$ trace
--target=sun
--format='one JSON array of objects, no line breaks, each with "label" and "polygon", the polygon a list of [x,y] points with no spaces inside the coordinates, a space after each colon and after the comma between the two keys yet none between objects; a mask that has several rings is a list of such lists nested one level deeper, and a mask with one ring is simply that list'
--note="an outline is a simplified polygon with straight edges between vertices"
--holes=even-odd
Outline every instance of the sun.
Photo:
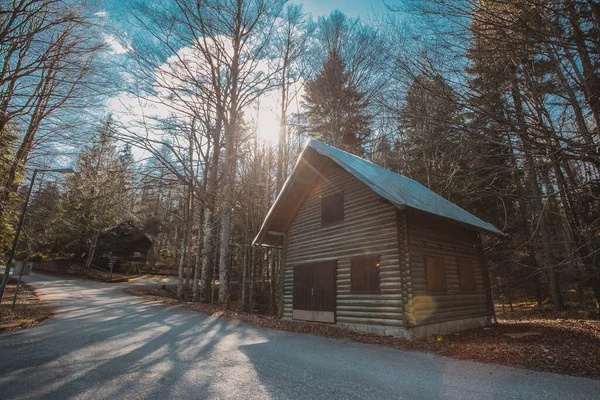
[{"label": "sun", "polygon": [[269,112],[264,112],[259,115],[257,128],[258,136],[259,140],[271,144],[276,144],[278,141],[280,127],[279,124],[279,120],[278,116],[273,113]]},{"label": "sun", "polygon": [[265,95],[261,96],[260,101],[257,105],[258,106],[256,117],[258,139],[262,142],[273,145],[278,143],[279,132],[280,128],[279,123],[278,100],[275,94],[270,93]]}]

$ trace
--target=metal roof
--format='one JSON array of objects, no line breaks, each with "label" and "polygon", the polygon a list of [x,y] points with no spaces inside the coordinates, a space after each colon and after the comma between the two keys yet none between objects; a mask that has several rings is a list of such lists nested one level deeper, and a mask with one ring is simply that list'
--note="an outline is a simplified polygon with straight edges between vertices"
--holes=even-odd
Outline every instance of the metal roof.
[{"label": "metal roof", "polygon": [[418,182],[384,168],[359,157],[315,140],[310,140],[300,157],[295,167],[268,213],[259,233],[253,243],[261,243],[261,239],[265,234],[270,222],[280,205],[293,180],[302,160],[307,154],[307,149],[312,149],[321,155],[331,160],[365,184],[380,196],[389,201],[397,207],[402,208],[406,207],[443,217],[472,227],[478,230],[501,235],[505,234],[491,224],[483,221],[460,207],[432,191]]},{"label": "metal roof", "polygon": [[405,206],[447,218],[496,234],[504,234],[490,223],[485,222],[424,186],[418,182],[384,168],[359,157],[312,139],[308,145],[321,154],[330,158],[347,171],[367,185],[374,191],[397,206]]}]

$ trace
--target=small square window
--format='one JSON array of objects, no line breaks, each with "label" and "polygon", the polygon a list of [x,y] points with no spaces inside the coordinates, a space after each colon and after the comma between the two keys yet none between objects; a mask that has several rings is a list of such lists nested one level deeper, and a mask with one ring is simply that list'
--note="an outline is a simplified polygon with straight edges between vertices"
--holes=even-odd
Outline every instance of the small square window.
[{"label": "small square window", "polygon": [[462,259],[458,258],[457,261],[459,281],[459,287],[460,291],[476,291],[475,275],[472,260],[468,259]]},{"label": "small square window", "polygon": [[447,292],[447,287],[446,276],[445,261],[443,257],[435,256],[425,256],[425,261],[426,283],[428,292]]},{"label": "small square window", "polygon": [[336,192],[326,196],[321,197],[321,221],[323,226],[343,221],[344,219],[344,201],[342,192]]},{"label": "small square window", "polygon": [[351,292],[358,293],[376,293],[380,292],[380,265],[379,256],[376,255],[372,256],[366,256],[354,258],[351,259]]}]

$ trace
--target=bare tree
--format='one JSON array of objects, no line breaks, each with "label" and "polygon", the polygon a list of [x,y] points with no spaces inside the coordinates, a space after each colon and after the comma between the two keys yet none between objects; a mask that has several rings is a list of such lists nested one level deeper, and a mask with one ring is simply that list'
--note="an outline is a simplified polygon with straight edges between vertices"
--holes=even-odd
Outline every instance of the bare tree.
[{"label": "bare tree", "polygon": [[4,213],[4,205],[18,186],[17,177],[24,167],[32,150],[40,141],[36,136],[43,124],[60,111],[83,105],[84,99],[95,95],[92,88],[98,83],[91,79],[95,71],[94,57],[104,48],[102,42],[95,37],[90,29],[94,20],[85,4],[67,4],[61,1],[38,0],[36,1],[15,1],[3,12],[0,22],[0,53],[3,57],[0,73],[0,130],[4,129],[10,122],[17,123],[23,129],[18,147],[3,185],[0,213]]},{"label": "bare tree", "polygon": [[280,33],[276,37],[274,45],[279,52],[277,56],[280,71],[280,121],[277,158],[277,191],[281,190],[287,174],[287,168],[289,161],[287,134],[287,119],[289,106],[296,98],[302,86],[302,79],[305,75],[305,66],[302,62],[307,53],[307,43],[313,32],[314,28],[300,5],[288,4],[282,12]]}]

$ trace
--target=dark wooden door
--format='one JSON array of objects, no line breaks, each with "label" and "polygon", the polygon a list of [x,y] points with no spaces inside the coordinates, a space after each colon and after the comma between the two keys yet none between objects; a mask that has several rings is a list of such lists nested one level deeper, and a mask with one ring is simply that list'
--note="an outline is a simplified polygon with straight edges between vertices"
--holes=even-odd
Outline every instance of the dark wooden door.
[{"label": "dark wooden door", "polygon": [[332,260],[315,264],[312,269],[312,277],[313,281],[312,285],[313,289],[312,298],[312,306],[311,310],[316,311],[335,311],[336,287],[335,288],[336,272],[336,261]]},{"label": "dark wooden door", "polygon": [[336,294],[336,260],[295,266],[293,278],[293,314],[295,319],[300,319],[327,322],[334,322],[335,318]]},{"label": "dark wooden door", "polygon": [[293,308],[301,310],[312,310],[313,276],[312,264],[308,265],[300,265],[294,267],[293,282]]}]

